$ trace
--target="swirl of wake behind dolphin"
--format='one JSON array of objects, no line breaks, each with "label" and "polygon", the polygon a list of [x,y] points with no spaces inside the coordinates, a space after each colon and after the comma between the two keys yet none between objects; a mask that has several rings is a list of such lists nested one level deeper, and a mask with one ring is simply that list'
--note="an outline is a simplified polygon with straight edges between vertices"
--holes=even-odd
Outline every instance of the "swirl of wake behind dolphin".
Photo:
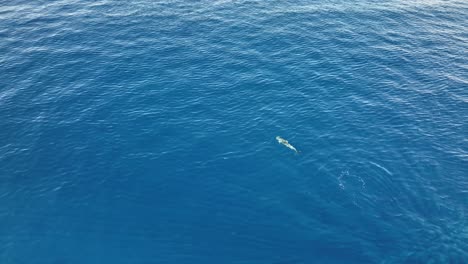
[{"label": "swirl of wake behind dolphin", "polygon": [[277,136],[276,139],[278,142],[278,143],[283,145],[292,150],[297,154],[300,152],[286,140],[282,138],[279,136]]}]

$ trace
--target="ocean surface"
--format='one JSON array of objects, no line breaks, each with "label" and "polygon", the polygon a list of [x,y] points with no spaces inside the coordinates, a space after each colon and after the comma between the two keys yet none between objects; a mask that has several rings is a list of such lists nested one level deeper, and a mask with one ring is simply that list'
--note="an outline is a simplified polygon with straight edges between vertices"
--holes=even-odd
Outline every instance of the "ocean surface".
[{"label": "ocean surface", "polygon": [[[111,1],[107,0],[11,0],[0,4],[0,264],[221,264],[398,263],[468,263],[468,1],[459,0],[388,0],[384,1],[304,0],[164,0]],[[299,155],[274,140],[280,135],[300,151]]]}]

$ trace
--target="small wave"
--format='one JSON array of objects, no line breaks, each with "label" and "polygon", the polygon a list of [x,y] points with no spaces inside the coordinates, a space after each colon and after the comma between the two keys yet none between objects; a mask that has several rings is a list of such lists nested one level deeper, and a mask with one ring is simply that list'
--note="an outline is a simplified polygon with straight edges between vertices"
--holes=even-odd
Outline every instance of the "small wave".
[{"label": "small wave", "polygon": [[387,173],[387,174],[392,176],[393,175],[389,170],[382,166],[378,164],[371,161],[369,161],[369,163],[379,168]]}]

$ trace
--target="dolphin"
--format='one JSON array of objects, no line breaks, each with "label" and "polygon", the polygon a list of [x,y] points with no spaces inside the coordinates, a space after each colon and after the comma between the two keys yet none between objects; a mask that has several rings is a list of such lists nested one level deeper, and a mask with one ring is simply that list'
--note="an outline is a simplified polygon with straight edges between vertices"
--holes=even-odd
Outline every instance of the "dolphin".
[{"label": "dolphin", "polygon": [[294,152],[299,153],[299,151],[286,140],[282,138],[279,136],[277,136],[276,139],[280,145],[281,144],[282,144],[290,149],[296,151]]}]

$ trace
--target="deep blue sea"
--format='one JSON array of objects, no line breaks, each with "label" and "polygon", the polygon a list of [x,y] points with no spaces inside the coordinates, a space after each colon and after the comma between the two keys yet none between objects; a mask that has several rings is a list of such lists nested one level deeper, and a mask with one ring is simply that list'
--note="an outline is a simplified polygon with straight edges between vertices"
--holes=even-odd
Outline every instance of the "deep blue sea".
[{"label": "deep blue sea", "polygon": [[[0,264],[169,264],[468,263],[468,2],[463,0],[356,0],[155,0],[34,0],[3,0],[0,5]],[[281,136],[299,150],[299,154],[278,143],[274,137]]]}]

